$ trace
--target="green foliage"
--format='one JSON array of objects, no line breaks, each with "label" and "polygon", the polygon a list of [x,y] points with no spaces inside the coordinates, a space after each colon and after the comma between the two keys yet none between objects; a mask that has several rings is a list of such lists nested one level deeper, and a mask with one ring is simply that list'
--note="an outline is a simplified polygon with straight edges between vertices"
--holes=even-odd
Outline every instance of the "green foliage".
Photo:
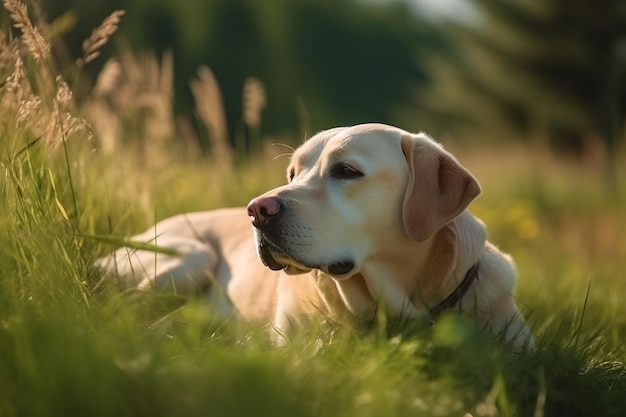
[{"label": "green foliage", "polygon": [[624,135],[622,128],[626,98],[626,58],[624,47],[623,27],[626,22],[626,15],[622,2],[609,0],[599,2],[556,0],[531,0],[516,2],[472,2],[480,14],[478,21],[455,20],[444,26],[443,31],[454,51],[444,57],[433,57],[430,74],[436,79],[430,94],[424,94],[422,102],[466,124],[477,125],[478,129],[509,130],[526,137],[542,136],[563,148],[583,151],[591,132],[600,137],[611,154],[615,152]]},{"label": "green foliage", "polygon": [[[72,55],[80,55],[81,41],[102,18],[116,8],[127,10],[119,31],[137,50],[154,49],[159,54],[171,49],[175,52],[176,110],[187,117],[194,106],[188,83],[200,65],[207,65],[213,70],[223,93],[230,137],[236,137],[242,129],[241,91],[247,77],[256,77],[265,84],[268,92],[268,106],[264,113],[263,134],[299,133],[302,129],[309,133],[336,125],[345,125],[368,121],[379,121],[400,124],[400,114],[412,114],[404,120],[419,129],[425,127],[414,115],[412,91],[429,82],[420,58],[427,51],[436,51],[445,47],[441,35],[428,21],[417,16],[401,3],[391,4],[370,4],[353,0],[274,0],[270,2],[247,0],[224,0],[172,2],[164,0],[135,0],[128,2],[81,2],[49,1],[44,5],[52,19],[71,9],[78,15],[76,35],[67,41]],[[102,60],[93,68],[87,68],[94,78]]]},{"label": "green foliage", "polygon": [[[275,179],[268,181],[277,184],[285,162],[254,163],[230,179],[206,161],[191,162],[173,158],[174,168],[167,174],[151,169],[126,173],[125,165],[139,157],[131,152],[113,159],[90,153],[88,142],[75,142],[68,148],[72,171],[68,171],[62,154],[45,155],[39,141],[25,151],[2,154],[7,177],[2,187],[0,250],[0,387],[3,391],[0,406],[3,415],[55,416],[68,414],[185,416],[254,414],[261,415],[427,415],[519,415],[618,416],[623,412],[626,384],[625,352],[621,343],[626,327],[624,309],[618,295],[626,290],[618,277],[624,253],[603,253],[593,249],[604,237],[589,238],[586,227],[598,215],[612,217],[612,227],[624,229],[623,218],[610,215],[625,206],[597,203],[583,210],[570,212],[571,200],[595,192],[567,182],[567,171],[552,171],[552,178],[561,178],[560,199],[553,201],[550,211],[537,206],[525,186],[485,181],[488,196],[474,207],[476,213],[486,213],[492,236],[517,258],[521,272],[518,296],[538,339],[537,352],[513,356],[467,321],[447,315],[432,330],[416,324],[387,324],[382,317],[369,329],[349,329],[336,324],[320,328],[302,329],[285,348],[272,347],[262,329],[248,327],[243,323],[219,322],[206,313],[201,301],[156,294],[119,293],[114,282],[104,281],[90,266],[95,257],[112,248],[107,243],[81,239],[80,234],[126,234],[141,230],[152,222],[156,206],[159,218],[180,210],[241,203],[271,185],[259,180],[259,171]],[[133,183],[150,184],[149,205],[138,207]],[[530,235],[515,226],[530,219],[541,227]],[[199,198],[208,177],[222,186]],[[557,212],[571,214],[561,227],[554,217]],[[69,176],[86,178],[70,187]],[[583,240],[584,246],[571,246],[572,237]],[[108,183],[108,193],[102,193],[98,182]],[[498,212],[498,201],[513,201]],[[3,144],[18,139],[14,135],[3,137]],[[73,208],[72,194],[76,194],[78,211]]]},{"label": "green foliage", "polygon": [[[416,13],[404,2],[362,2],[355,0],[277,0],[269,2],[224,0],[173,2],[162,0],[70,2],[49,0],[42,6],[56,22],[55,28],[76,24],[76,35],[66,41],[71,55],[79,55],[82,40],[114,7],[127,9],[121,30],[136,49],[155,49],[159,55],[168,50],[175,51],[176,110],[187,118],[194,104],[187,84],[201,64],[212,67],[223,93],[229,136],[233,145],[238,139],[256,143],[255,135],[246,135],[242,121],[241,92],[246,79],[253,76],[266,84],[268,103],[261,128],[264,134],[313,132],[331,126],[367,121],[382,121],[416,130],[479,137],[486,131],[499,140],[513,136],[543,138],[560,147],[585,153],[590,143],[602,143],[609,155],[614,155],[622,142],[625,95],[625,68],[623,28],[626,19],[621,1],[605,0],[600,2],[551,0],[472,2],[479,20],[453,19],[434,21]],[[93,78],[104,60],[91,69]],[[607,166],[614,169],[611,158]]]},{"label": "green foliage", "polygon": [[[597,190],[602,180],[593,169],[568,165],[542,152],[519,164],[519,153],[480,149],[470,167],[482,180],[486,193],[471,209],[487,221],[492,239],[517,260],[521,276],[517,296],[537,338],[537,351],[513,355],[498,341],[488,337],[471,322],[452,315],[444,316],[432,329],[418,322],[402,323],[388,322],[382,314],[371,326],[345,327],[338,323],[300,329],[285,347],[272,346],[264,329],[211,317],[200,298],[188,300],[172,295],[120,290],[113,280],[104,280],[92,264],[124,236],[146,229],[154,221],[178,212],[244,204],[248,199],[281,182],[286,160],[272,160],[268,151],[226,167],[210,159],[195,158],[157,142],[139,143],[136,137],[109,153],[95,151],[88,131],[68,131],[69,100],[63,99],[64,86],[49,62],[32,63],[27,79],[11,80],[20,48],[15,48],[3,67],[0,102],[0,345],[0,416],[202,416],[206,415],[371,416],[473,416],[621,416],[626,406],[626,353],[622,343],[626,330],[626,309],[620,295],[626,293],[626,282],[621,277],[626,266],[624,183],[611,199]],[[25,106],[48,91],[50,107],[40,106],[23,118]],[[50,121],[39,136],[40,120]],[[40,88],[33,92],[30,80],[38,80]],[[126,129],[127,136],[142,134],[134,129]]]}]

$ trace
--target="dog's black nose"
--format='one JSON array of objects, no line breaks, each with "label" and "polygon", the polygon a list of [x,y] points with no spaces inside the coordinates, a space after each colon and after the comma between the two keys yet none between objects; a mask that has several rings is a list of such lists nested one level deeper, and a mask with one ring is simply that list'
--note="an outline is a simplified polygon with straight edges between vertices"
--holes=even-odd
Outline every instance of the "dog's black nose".
[{"label": "dog's black nose", "polygon": [[280,212],[282,207],[282,203],[280,199],[276,197],[265,197],[261,196],[251,200],[247,207],[248,214],[252,221],[253,226],[259,228],[268,224],[269,220],[273,217],[277,216]]}]

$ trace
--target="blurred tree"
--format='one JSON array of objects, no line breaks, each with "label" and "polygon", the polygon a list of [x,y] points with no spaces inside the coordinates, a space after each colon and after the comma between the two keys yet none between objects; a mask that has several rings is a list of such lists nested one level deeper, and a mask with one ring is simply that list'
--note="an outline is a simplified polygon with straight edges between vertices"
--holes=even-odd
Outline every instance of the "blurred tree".
[{"label": "blurred tree", "polygon": [[[45,6],[52,19],[72,6],[78,15],[77,26],[67,46],[75,56],[80,55],[80,41],[114,8],[124,8],[127,12],[120,27],[121,37],[126,36],[134,49],[154,49],[158,53],[171,48],[174,53],[176,84],[176,110],[188,116],[193,110],[193,100],[188,84],[200,65],[208,65],[212,70],[223,93],[229,133],[232,141],[243,136],[242,113],[242,91],[246,80],[253,76],[265,85],[267,103],[260,128],[263,134],[293,133],[304,130],[308,133],[331,126],[368,121],[379,121],[404,125],[410,129],[422,129],[421,116],[414,110],[410,92],[427,84],[429,80],[422,68],[424,53],[438,51],[446,46],[436,27],[412,13],[405,3],[398,2],[373,4],[356,0],[275,0],[264,2],[252,0],[190,0],[172,3],[168,0],[115,0],[114,6],[104,0],[87,1],[47,0]],[[101,59],[90,70],[97,69],[105,60]],[[91,19],[95,12],[100,19]]]},{"label": "blurred tree", "polygon": [[424,50],[436,51],[444,46],[437,31],[425,22],[417,19],[404,5],[362,6],[356,11],[352,1],[342,0],[337,1],[301,0],[290,10],[288,32],[292,34],[289,46],[289,56],[298,69],[295,75],[295,84],[305,103],[310,106],[313,125],[318,127],[356,123],[366,121],[398,122],[396,107],[409,106],[411,102],[410,87],[419,88],[428,82],[418,58]]},{"label": "blurred tree", "polygon": [[545,136],[555,145],[580,152],[584,149],[586,137],[600,136],[608,151],[614,156],[619,141],[623,138],[622,127],[624,120],[626,100],[626,3],[620,0],[548,0],[482,1],[474,0],[474,4],[481,16],[478,21],[455,20],[448,22],[445,32],[456,52],[433,58],[429,72],[435,81],[429,93],[417,98],[420,102],[456,121],[458,126],[471,126],[494,131],[515,131],[528,137]]}]

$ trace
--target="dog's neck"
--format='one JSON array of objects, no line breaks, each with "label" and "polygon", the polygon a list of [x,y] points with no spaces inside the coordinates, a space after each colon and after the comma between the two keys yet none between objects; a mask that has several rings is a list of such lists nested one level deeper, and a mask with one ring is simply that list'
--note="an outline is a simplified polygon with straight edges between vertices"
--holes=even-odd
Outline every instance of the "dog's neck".
[{"label": "dog's neck", "polygon": [[460,284],[447,297],[434,307],[429,308],[430,323],[434,323],[440,314],[447,310],[450,310],[461,306],[461,301],[471,286],[478,277],[479,267],[479,263],[477,262],[468,270]]},{"label": "dog's neck", "polygon": [[[320,273],[316,278],[320,295],[327,306],[336,306],[338,300],[352,316],[367,317],[379,307],[383,307],[390,316],[399,317],[427,316],[430,310],[456,290],[470,269],[478,261],[486,239],[485,225],[465,211],[454,220],[439,230],[425,242],[407,241],[389,248],[385,253],[378,254],[366,263],[360,273],[346,280],[338,281]],[[329,311],[334,317],[340,311]]]},{"label": "dog's neck", "polygon": [[416,287],[412,297],[413,304],[422,309],[431,309],[447,297],[457,289],[466,276],[468,271],[477,263],[483,251],[486,240],[486,229],[483,223],[466,211],[441,229],[432,237],[433,241],[426,265],[415,274],[413,281]]}]

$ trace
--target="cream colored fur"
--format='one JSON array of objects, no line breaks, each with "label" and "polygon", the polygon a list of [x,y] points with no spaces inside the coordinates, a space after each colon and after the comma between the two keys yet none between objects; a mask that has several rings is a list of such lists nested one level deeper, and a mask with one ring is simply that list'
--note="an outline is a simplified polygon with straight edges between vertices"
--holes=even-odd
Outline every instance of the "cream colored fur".
[{"label": "cream colored fur", "polygon": [[177,250],[181,256],[122,248],[99,260],[99,265],[110,273],[115,273],[126,287],[175,291],[184,294],[202,294],[212,309],[226,316],[239,315],[247,320],[267,324],[283,335],[292,325],[302,325],[316,316],[369,318],[380,304],[390,316],[427,317],[430,310],[455,290],[473,264],[479,263],[479,275],[455,309],[474,319],[492,333],[504,332],[506,340],[517,350],[533,345],[532,337],[516,305],[513,295],[516,272],[511,258],[486,241],[485,226],[465,209],[480,192],[478,182],[455,158],[429,137],[380,124],[365,124],[323,131],[311,138],[295,151],[288,169],[289,182],[252,200],[248,208],[234,208],[184,214],[166,219],[131,239]]}]

